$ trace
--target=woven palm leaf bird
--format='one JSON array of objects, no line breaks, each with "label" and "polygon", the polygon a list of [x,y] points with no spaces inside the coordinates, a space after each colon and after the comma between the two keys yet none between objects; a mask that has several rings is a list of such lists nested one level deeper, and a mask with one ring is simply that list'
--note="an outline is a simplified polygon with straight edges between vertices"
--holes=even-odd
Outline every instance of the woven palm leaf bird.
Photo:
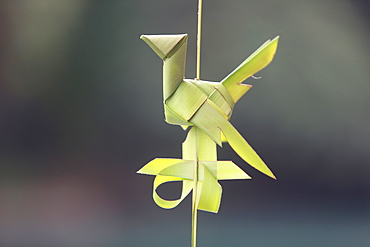
[{"label": "woven palm leaf bird", "polygon": [[[158,205],[164,208],[172,208],[177,206],[192,190],[196,190],[194,206],[199,209],[211,212],[217,212],[219,208],[222,188],[216,180],[229,179],[250,179],[246,173],[230,161],[217,161],[216,144],[222,147],[222,142],[227,142],[242,159],[257,170],[274,179],[274,175],[264,162],[242,136],[229,121],[235,104],[252,86],[242,82],[264,68],[273,60],[278,44],[279,36],[271,40],[268,40],[220,82],[213,82],[196,79],[184,79],[188,34],[176,34],[174,35],[142,35],[141,37],[163,61],[163,97],[165,120],[168,124],[179,125],[184,129],[191,127],[188,136],[183,144],[183,159],[156,158],[137,172],[156,176],[153,188],[153,198]],[[176,200],[165,200],[158,195],[156,190],[159,185],[173,181],[183,181],[183,189],[180,198]]]}]

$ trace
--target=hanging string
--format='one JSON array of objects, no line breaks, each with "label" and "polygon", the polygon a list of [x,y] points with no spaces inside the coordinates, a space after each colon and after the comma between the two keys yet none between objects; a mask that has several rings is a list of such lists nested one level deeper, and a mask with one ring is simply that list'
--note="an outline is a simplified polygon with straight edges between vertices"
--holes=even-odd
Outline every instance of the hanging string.
[{"label": "hanging string", "polygon": [[[195,163],[194,172],[195,170],[194,177],[194,186],[193,190],[192,207],[192,238],[191,245],[192,247],[196,247],[197,233],[197,211],[198,211],[197,207],[198,203],[197,201],[198,197],[198,193],[197,189],[198,185],[198,157],[197,157],[196,157]],[[197,46],[197,55],[196,80],[200,80],[200,66],[201,46],[201,42],[202,20],[202,0],[198,0],[198,15]],[[197,156],[197,151],[196,149],[196,155]]]},{"label": "hanging string", "polygon": [[201,45],[201,41],[202,23],[202,0],[199,0],[198,9],[198,25],[197,42],[197,60],[196,75],[196,79],[200,80],[200,69]]}]

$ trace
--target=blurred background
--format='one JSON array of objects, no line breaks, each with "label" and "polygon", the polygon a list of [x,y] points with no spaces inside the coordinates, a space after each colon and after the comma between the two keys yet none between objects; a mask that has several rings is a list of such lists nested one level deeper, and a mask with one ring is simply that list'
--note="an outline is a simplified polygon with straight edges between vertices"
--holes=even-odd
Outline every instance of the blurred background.
[{"label": "blurred background", "polygon": [[[187,135],[181,128],[164,123],[162,100],[162,62],[138,36],[146,34],[189,33],[189,40],[186,77],[195,78],[197,2],[180,0],[95,0],[1,0],[0,5],[0,246],[67,246],[111,247],[126,246],[190,246],[191,220],[190,197],[173,210],[164,210],[156,206],[151,197],[153,177],[134,173],[154,157],[181,157],[181,143]],[[261,80],[247,79],[254,87],[236,105],[232,122],[263,158],[279,179],[274,181],[250,168],[226,145],[218,150],[220,159],[231,159],[254,178],[247,181],[221,181],[224,191],[219,214],[199,213],[198,246],[311,247],[361,247],[370,246],[370,71],[370,3],[366,0],[328,0],[324,1],[264,0],[255,1],[237,0],[227,1],[204,1],[202,61],[202,80],[220,81],[266,40],[281,35],[280,43],[274,62],[258,74]],[[179,185],[165,185],[161,192],[169,199],[179,196]]]}]

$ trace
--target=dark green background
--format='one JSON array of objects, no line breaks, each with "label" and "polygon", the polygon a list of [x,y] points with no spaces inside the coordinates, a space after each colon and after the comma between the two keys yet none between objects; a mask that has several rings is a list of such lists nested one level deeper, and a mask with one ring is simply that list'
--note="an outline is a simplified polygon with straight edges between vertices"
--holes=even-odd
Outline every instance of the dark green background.
[{"label": "dark green background", "polygon": [[[168,125],[163,121],[162,96],[162,62],[140,38],[140,34],[190,33],[186,76],[192,79],[195,75],[197,1],[186,0],[134,0],[123,1],[62,0],[2,0],[0,4],[0,246],[84,246],[88,247],[145,246],[190,246],[190,198],[173,211],[157,208],[151,197],[152,177],[134,173],[154,157],[181,157],[181,143],[187,134],[178,127]],[[202,79],[219,81],[267,39],[280,35],[280,42],[274,62],[259,74],[260,80],[247,79],[254,87],[237,104],[231,121],[263,158],[279,179],[274,181],[250,168],[227,146],[219,150],[219,159],[231,159],[254,178],[248,181],[222,181],[224,192],[219,215],[200,212],[198,246],[309,247],[370,247],[370,76],[369,19],[370,7],[368,1],[330,0],[319,1],[269,0],[205,0],[202,58]],[[179,193],[176,185],[162,190],[174,199]]]}]

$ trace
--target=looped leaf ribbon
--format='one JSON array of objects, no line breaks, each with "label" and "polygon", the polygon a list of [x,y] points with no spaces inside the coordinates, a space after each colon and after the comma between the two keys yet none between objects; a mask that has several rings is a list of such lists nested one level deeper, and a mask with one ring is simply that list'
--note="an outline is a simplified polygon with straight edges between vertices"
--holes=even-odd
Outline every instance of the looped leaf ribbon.
[{"label": "looped leaf ribbon", "polygon": [[[145,167],[138,171],[138,173],[150,175],[156,175],[153,186],[153,198],[157,205],[163,208],[170,209],[176,207],[190,193],[193,188],[194,161],[179,159],[175,159],[157,158],[148,163]],[[198,192],[198,202],[197,209],[217,213],[220,205],[222,190],[221,186],[217,180],[238,179],[250,179],[250,176],[231,161],[200,161],[199,163]],[[166,200],[159,196],[156,190],[161,185],[168,182],[173,182],[176,181],[182,181],[182,190],[180,198],[176,200]]]}]

